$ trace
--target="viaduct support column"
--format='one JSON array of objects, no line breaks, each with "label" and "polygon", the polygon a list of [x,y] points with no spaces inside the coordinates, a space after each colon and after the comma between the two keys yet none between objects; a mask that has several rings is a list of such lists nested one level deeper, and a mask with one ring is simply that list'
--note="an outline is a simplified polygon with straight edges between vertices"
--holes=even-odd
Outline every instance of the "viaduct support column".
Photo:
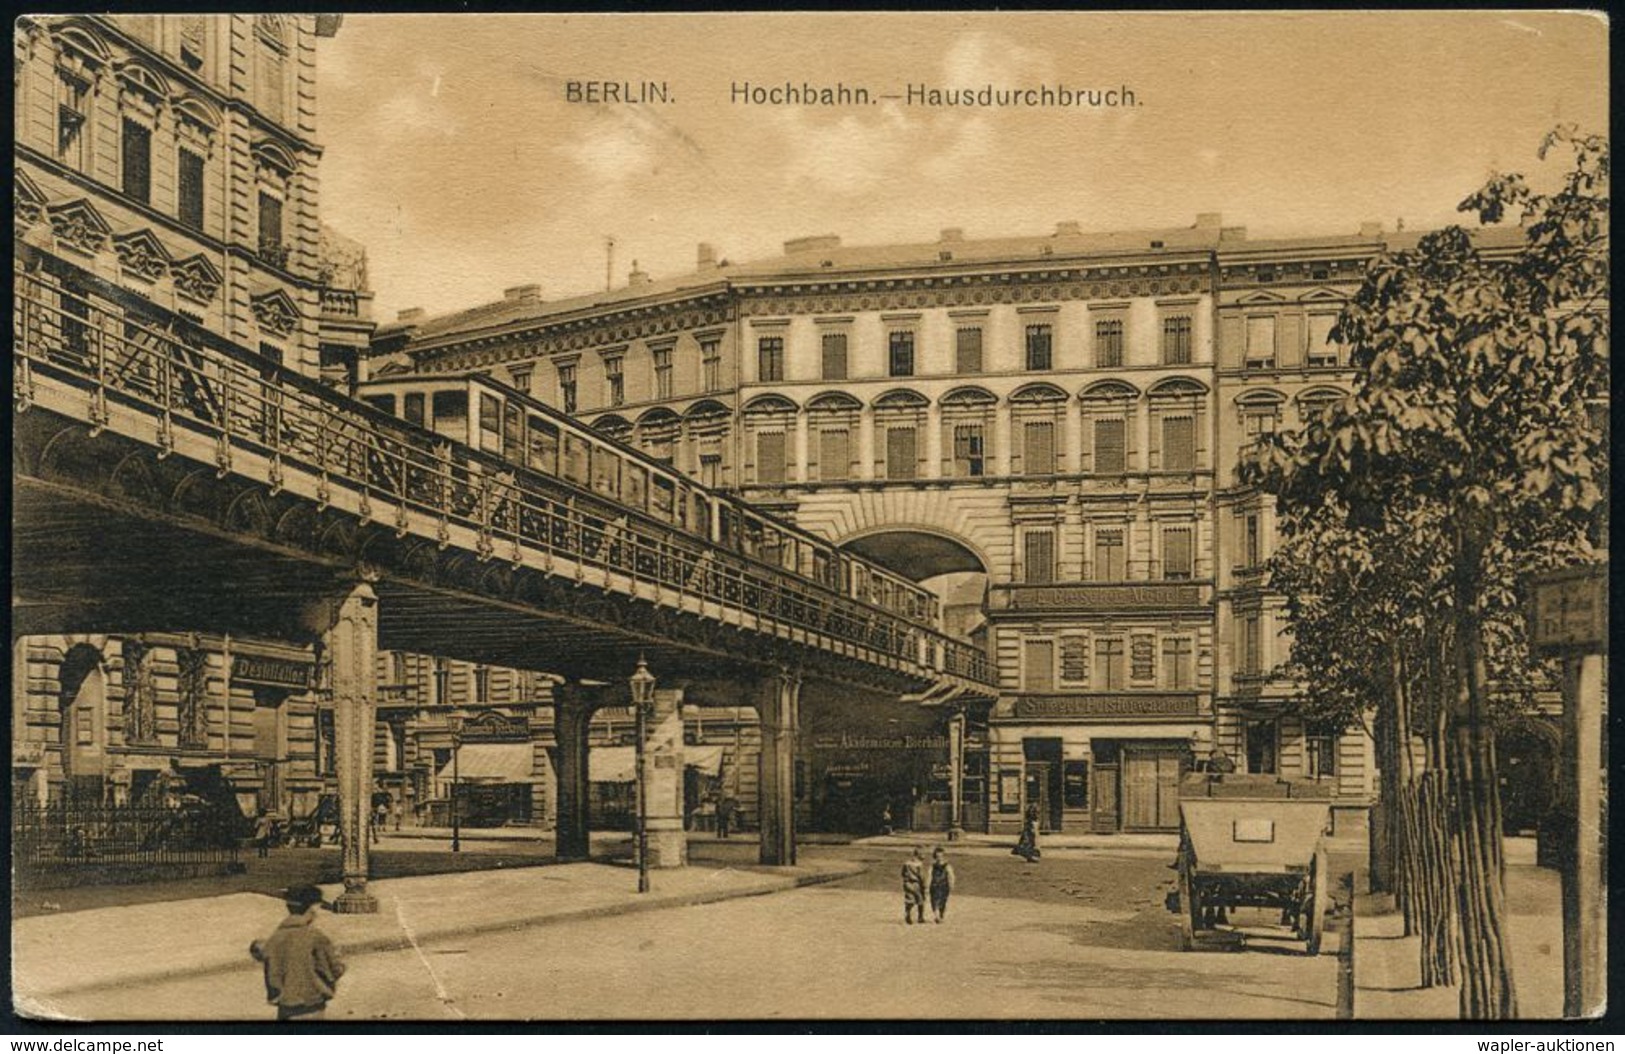
[{"label": "viaduct support column", "polygon": [[800,677],[781,670],[757,683],[754,694],[761,730],[759,765],[760,864],[770,866],[788,866],[796,863],[795,837],[794,766],[799,718]]},{"label": "viaduct support column", "polygon": [[378,599],[370,584],[361,580],[344,593],[318,603],[315,613],[327,658],[333,704],[344,891],[332,905],[335,913],[376,913],[377,899],[367,891],[369,868],[368,830],[373,784],[373,753],[376,712],[376,658],[378,625]]},{"label": "viaduct support column", "polygon": [[558,684],[553,688],[556,752],[554,768],[557,780],[556,856],[561,860],[586,860],[590,854],[589,829],[589,727],[594,711],[605,702],[601,693],[590,691],[577,683]]}]

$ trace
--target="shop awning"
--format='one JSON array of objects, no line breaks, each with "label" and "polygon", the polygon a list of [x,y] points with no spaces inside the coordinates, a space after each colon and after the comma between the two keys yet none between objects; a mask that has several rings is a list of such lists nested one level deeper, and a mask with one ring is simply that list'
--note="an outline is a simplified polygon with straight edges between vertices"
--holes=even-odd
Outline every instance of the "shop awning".
[{"label": "shop awning", "polygon": [[[624,746],[610,747],[592,747],[589,756],[589,782],[628,783],[635,780],[636,748]],[[724,747],[719,746],[686,746],[683,751],[685,767],[698,770],[708,775],[718,775],[721,770]]]},{"label": "shop awning", "polygon": [[509,783],[529,783],[544,782],[543,778],[533,775],[533,751],[530,743],[468,743],[459,747],[456,757],[443,766],[438,775],[441,780],[453,780],[454,772],[463,781],[483,781]]}]

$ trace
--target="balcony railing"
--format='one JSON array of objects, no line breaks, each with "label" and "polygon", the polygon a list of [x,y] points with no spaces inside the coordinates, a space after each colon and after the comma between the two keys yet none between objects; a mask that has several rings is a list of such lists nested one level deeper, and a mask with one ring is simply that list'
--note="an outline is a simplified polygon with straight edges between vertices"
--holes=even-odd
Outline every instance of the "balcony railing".
[{"label": "balcony railing", "polygon": [[323,287],[320,292],[320,302],[323,315],[336,318],[354,319],[360,317],[360,299],[356,291],[329,287]]},{"label": "balcony railing", "polygon": [[662,591],[730,610],[764,633],[787,636],[796,631],[824,636],[830,644],[817,646],[885,665],[921,668],[990,685],[994,680],[986,655],[972,645],[796,574],[745,557],[630,510],[588,500],[565,482],[435,436],[270,363],[192,326],[162,331],[65,292],[48,275],[18,270],[14,286],[14,391],[19,411],[33,404],[37,384],[49,382],[85,392],[85,415],[92,427],[107,427],[113,406],[150,418],[151,434],[134,436],[171,451],[182,432],[212,440],[217,468],[226,474],[239,451],[268,459],[267,483],[278,490],[298,472],[314,483],[312,498],[327,503],[337,488],[351,491],[364,517],[390,518],[399,533],[428,532],[445,544],[454,526],[472,532],[478,555],[551,570],[560,559],[605,573],[605,588],[633,594]]}]

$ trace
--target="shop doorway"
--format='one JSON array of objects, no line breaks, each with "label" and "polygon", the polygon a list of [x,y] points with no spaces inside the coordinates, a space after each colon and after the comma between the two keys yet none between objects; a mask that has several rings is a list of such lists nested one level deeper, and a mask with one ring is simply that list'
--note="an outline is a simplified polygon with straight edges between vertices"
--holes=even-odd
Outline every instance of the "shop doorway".
[{"label": "shop doorway", "polygon": [[1056,832],[1063,828],[1062,742],[1059,738],[1023,739],[1024,767],[1024,800],[1028,808],[1036,804],[1038,809],[1041,832]]},{"label": "shop doorway", "polygon": [[1123,829],[1127,831],[1158,831],[1175,830],[1179,828],[1178,784],[1185,767],[1186,756],[1183,747],[1157,744],[1125,746],[1122,750],[1122,785],[1121,800]]}]

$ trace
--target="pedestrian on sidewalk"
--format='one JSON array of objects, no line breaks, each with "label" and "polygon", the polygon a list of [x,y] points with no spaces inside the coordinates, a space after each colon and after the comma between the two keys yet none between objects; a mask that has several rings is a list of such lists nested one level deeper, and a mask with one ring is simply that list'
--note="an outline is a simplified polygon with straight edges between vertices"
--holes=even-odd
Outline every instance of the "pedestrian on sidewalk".
[{"label": "pedestrian on sidewalk", "polygon": [[730,794],[723,797],[716,805],[716,821],[718,837],[722,839],[728,839],[733,819],[738,806],[737,800]]},{"label": "pedestrian on sidewalk", "polygon": [[288,914],[268,939],[252,941],[250,955],[263,964],[267,1001],[277,1006],[277,1020],[310,1021],[323,1019],[327,1003],[334,997],[338,980],[346,970],[331,941],[315,924],[315,914],[322,902],[322,893],[313,885],[296,885],[285,890],[284,899]]},{"label": "pedestrian on sidewalk", "polygon": [[955,881],[955,875],[952,866],[947,863],[945,851],[941,846],[933,849],[933,855],[929,881],[929,892],[934,921],[939,924],[944,920],[950,895]]},{"label": "pedestrian on sidewalk", "polygon": [[254,838],[258,858],[267,858],[275,836],[275,821],[268,810],[262,808],[257,815],[255,823]]},{"label": "pedestrian on sidewalk", "polygon": [[1037,844],[1039,815],[1037,804],[1030,804],[1026,811],[1022,831],[1017,844],[1011,854],[1020,856],[1030,863],[1034,862],[1042,856]]},{"label": "pedestrian on sidewalk", "polygon": [[910,925],[914,923],[916,913],[921,924],[925,921],[926,879],[924,860],[921,855],[920,848],[916,847],[909,858],[903,864],[901,870],[905,911],[905,923]]}]

